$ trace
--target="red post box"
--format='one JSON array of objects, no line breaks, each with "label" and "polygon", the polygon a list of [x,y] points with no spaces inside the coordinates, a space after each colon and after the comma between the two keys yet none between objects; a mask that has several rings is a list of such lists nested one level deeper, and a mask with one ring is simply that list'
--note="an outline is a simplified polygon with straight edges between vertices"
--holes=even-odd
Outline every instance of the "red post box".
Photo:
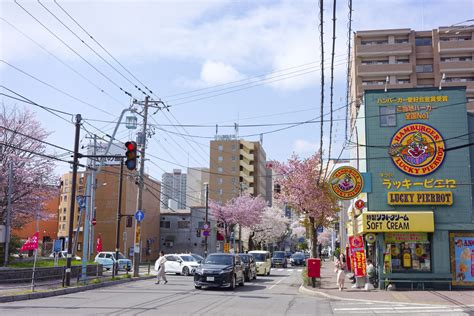
[{"label": "red post box", "polygon": [[321,262],[320,258],[309,258],[307,261],[307,267],[308,277],[313,278],[320,278],[321,272],[320,274],[321,268]]}]

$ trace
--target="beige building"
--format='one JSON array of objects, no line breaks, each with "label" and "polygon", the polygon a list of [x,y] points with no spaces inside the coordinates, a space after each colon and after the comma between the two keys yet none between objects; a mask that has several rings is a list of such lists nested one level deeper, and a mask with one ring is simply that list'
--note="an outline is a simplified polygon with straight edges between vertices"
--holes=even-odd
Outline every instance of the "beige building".
[{"label": "beige building", "polygon": [[357,110],[361,103],[364,90],[430,87],[465,86],[467,94],[467,110],[474,113],[474,26],[468,27],[442,27],[429,31],[416,31],[409,29],[398,29],[359,31],[355,33],[354,38],[351,73],[351,127]]},{"label": "beige building", "polygon": [[209,183],[209,168],[196,167],[194,168],[188,168],[187,171],[186,197],[186,207],[196,207],[205,205],[205,183]]},{"label": "beige building", "polygon": [[272,198],[267,196],[267,184],[266,155],[264,150],[259,142],[251,142],[230,137],[218,139],[210,142],[210,173],[209,198],[216,201],[224,203],[240,194],[242,189],[255,196],[260,195],[267,200]]},{"label": "beige building", "polygon": [[[100,173],[96,177],[95,220],[93,250],[93,257],[96,253],[96,239],[101,236],[103,251],[114,251],[116,239],[117,216],[119,189],[119,178],[120,166],[107,166],[102,168]],[[142,261],[149,259],[152,260],[158,258],[158,252],[162,246],[159,242],[160,212],[160,183],[145,176],[145,189],[143,195],[143,209],[145,216],[141,226],[141,237],[142,241],[141,254]],[[123,180],[122,203],[121,214],[129,216],[122,216],[120,234],[120,250],[124,255],[128,256],[133,245],[135,220],[133,216],[136,211],[137,187],[133,173],[125,169]],[[61,176],[62,185],[59,209],[59,220],[58,237],[68,237],[68,232],[72,172]],[[78,173],[78,195],[85,195],[86,173]],[[80,230],[76,254],[82,257],[83,243],[83,217]],[[74,221],[74,228],[76,231],[79,216],[77,211]]]}]

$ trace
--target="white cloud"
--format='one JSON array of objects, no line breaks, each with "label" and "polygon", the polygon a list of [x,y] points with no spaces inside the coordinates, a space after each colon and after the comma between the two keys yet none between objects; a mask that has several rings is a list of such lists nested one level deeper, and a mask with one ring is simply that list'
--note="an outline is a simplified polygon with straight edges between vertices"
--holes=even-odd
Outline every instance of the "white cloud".
[{"label": "white cloud", "polygon": [[294,142],[293,147],[293,151],[297,154],[301,156],[305,156],[308,154],[312,154],[318,150],[319,148],[319,144],[309,142],[309,141],[301,139],[299,139]]},{"label": "white cloud", "polygon": [[220,62],[211,61],[207,60],[203,65],[201,71],[200,78],[203,84],[208,85],[213,85],[222,84],[238,80],[244,78],[235,68],[230,65]]}]

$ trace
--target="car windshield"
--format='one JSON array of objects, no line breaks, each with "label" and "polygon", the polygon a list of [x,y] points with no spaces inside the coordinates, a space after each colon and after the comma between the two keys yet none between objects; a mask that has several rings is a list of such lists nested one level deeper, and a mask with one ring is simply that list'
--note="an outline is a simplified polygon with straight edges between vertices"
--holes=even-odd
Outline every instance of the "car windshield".
[{"label": "car windshield", "polygon": [[283,258],[285,257],[285,253],[283,252],[276,252],[274,253],[273,254],[273,258]]},{"label": "car windshield", "polygon": [[205,259],[201,256],[196,254],[191,254],[191,256],[195,258],[196,261],[202,261]]},{"label": "car windshield", "polygon": [[205,260],[205,264],[227,265],[232,265],[233,262],[232,257],[233,256],[225,255],[209,255]]},{"label": "car windshield", "polygon": [[300,253],[296,253],[291,256],[295,259],[303,259],[305,258],[304,254]]},{"label": "car windshield", "polygon": [[254,258],[256,262],[265,262],[266,260],[266,255],[263,253],[252,253],[252,255]]},{"label": "car windshield", "polygon": [[[119,252],[118,255],[118,259],[126,259],[124,255],[123,254]],[[115,254],[114,255],[115,257]]]},{"label": "car windshield", "polygon": [[182,255],[184,256],[180,256],[180,257],[183,261],[190,262],[196,262],[196,260],[193,256],[189,255]]}]

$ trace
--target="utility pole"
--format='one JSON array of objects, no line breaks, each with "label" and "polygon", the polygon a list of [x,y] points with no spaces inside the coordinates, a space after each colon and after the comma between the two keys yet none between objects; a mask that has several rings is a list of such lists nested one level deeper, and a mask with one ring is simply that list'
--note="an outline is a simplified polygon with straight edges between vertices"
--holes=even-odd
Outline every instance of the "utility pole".
[{"label": "utility pole", "polygon": [[8,263],[9,255],[9,248],[11,224],[12,203],[13,185],[13,161],[11,160],[9,161],[8,170],[8,184],[7,207],[6,221],[5,234],[5,243],[4,266],[6,267]]},{"label": "utility pole", "polygon": [[[92,183],[91,181],[92,186],[90,200],[90,220],[94,219],[96,218],[95,209],[95,195],[97,187],[96,178],[96,160],[91,158],[92,166]],[[89,261],[90,255],[94,253],[94,226],[90,224],[89,229],[89,250],[87,254],[87,259]],[[97,155],[97,136],[98,135],[94,134],[93,139],[93,156]]]},{"label": "utility pole", "polygon": [[[205,222],[208,227],[210,227],[208,217],[208,209],[209,191],[208,193],[209,188],[209,184],[207,183],[205,183]],[[208,233],[206,233],[205,238],[205,258],[207,258],[208,250]]]},{"label": "utility pole", "polygon": [[80,132],[81,122],[82,118],[80,114],[76,114],[75,133],[75,138],[73,160],[72,186],[71,191],[70,209],[69,218],[68,240],[67,255],[67,261],[65,273],[65,279],[66,286],[70,286],[71,271],[72,251],[72,234],[73,230],[75,213],[76,191],[77,174],[79,154],[79,150]]},{"label": "utility pole", "polygon": [[123,166],[124,164],[123,159],[121,159],[120,166],[119,188],[118,206],[117,213],[117,217],[116,238],[115,255],[116,263],[113,270],[113,276],[114,278],[118,271],[118,263],[120,247],[120,235],[121,221],[122,213],[121,215],[122,201],[123,177]]},{"label": "utility pole", "polygon": [[[138,179],[137,207],[137,211],[142,210],[142,203],[144,183],[144,170],[145,160],[146,140],[147,136],[146,132],[147,124],[148,108],[149,96],[146,96],[144,105],[143,126],[142,132],[143,138],[143,144],[141,144],[140,163],[140,167]],[[139,274],[139,268],[141,253],[140,245],[141,243],[141,222],[136,220],[135,223],[134,253],[133,258],[133,276],[138,278]]]}]

